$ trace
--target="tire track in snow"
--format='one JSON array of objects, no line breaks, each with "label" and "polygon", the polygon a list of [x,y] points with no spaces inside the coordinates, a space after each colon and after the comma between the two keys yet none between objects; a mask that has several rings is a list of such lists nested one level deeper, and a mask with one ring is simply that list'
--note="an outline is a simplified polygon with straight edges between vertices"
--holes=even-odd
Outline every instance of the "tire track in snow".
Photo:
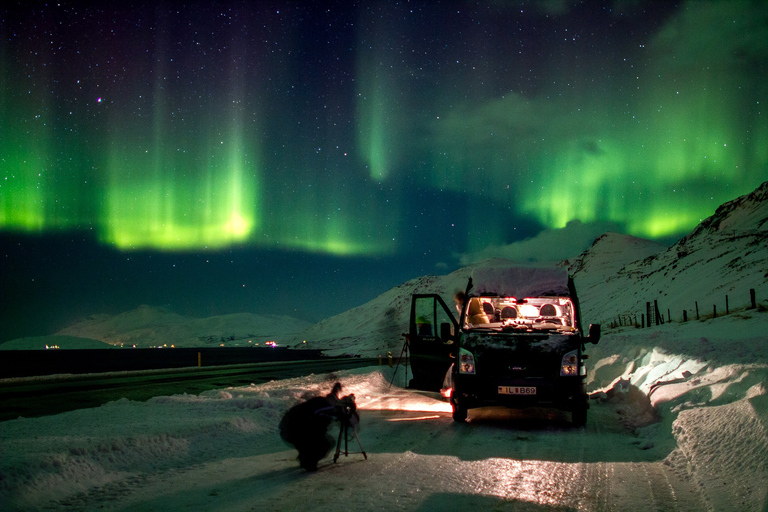
[{"label": "tire track in snow", "polygon": [[[633,510],[698,511],[705,507],[690,481],[680,478],[663,461],[643,462],[568,462],[530,458],[538,449],[521,449],[531,443],[570,443],[571,458],[586,459],[594,445],[605,433],[602,426],[592,426],[592,431],[555,430],[525,431],[482,425],[455,425],[447,415],[426,420],[416,419],[425,416],[420,413],[395,413],[391,411],[365,411],[361,441],[369,456],[368,461],[355,454],[340,458],[337,464],[327,462],[317,473],[309,474],[295,485],[290,484],[269,499],[269,503],[279,510],[288,510],[296,501],[296,493],[303,492],[312,497],[311,508],[315,510],[337,510],[339,502],[356,509],[419,510],[446,508],[487,507],[500,510],[544,510],[561,509],[591,511]],[[496,430],[507,436],[509,443],[520,445],[519,457],[486,457],[501,440],[495,434]],[[396,415],[399,420],[410,415],[414,421],[389,421]],[[483,457],[470,457],[474,451]]]}]

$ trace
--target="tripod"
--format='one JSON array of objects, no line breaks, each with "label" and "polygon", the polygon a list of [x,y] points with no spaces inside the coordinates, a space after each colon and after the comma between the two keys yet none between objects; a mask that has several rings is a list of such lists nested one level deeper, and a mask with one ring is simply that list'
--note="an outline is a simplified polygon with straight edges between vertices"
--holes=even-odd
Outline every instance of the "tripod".
[{"label": "tripod", "polygon": [[[347,414],[341,418],[341,422],[336,451],[333,460],[335,464],[340,456],[342,439],[344,440],[344,457],[348,456],[349,452],[348,447],[348,440],[349,442],[348,432],[350,428],[350,417],[352,413],[351,408],[346,407],[344,412]],[[367,461],[367,455],[363,448],[356,431],[353,425],[352,430],[353,434],[360,448],[360,452]]]},{"label": "tripod", "polygon": [[403,346],[401,350],[400,356],[391,380],[389,386],[391,388],[393,383],[399,367],[403,359],[403,355],[405,355],[405,361],[404,365],[406,388],[408,385],[408,359],[409,339],[409,335],[404,333],[403,334],[404,338],[405,338]]}]

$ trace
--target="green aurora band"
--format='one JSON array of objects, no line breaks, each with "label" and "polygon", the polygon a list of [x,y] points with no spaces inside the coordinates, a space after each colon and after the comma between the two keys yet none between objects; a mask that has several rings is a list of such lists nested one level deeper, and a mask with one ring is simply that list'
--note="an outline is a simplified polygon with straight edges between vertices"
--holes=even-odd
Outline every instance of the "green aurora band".
[{"label": "green aurora band", "polygon": [[[438,91],[426,101],[422,91],[413,91],[413,77],[389,72],[397,63],[369,45],[358,50],[354,127],[357,152],[346,157],[306,155],[299,142],[287,146],[283,163],[265,155],[265,112],[260,103],[239,103],[250,85],[243,72],[232,69],[227,93],[215,105],[195,110],[176,97],[181,95],[155,78],[151,106],[143,116],[132,116],[117,92],[89,107],[95,121],[79,122],[71,112],[84,106],[58,102],[44,87],[54,80],[54,69],[38,69],[33,85],[20,79],[7,49],[0,52],[0,132],[0,230],[33,233],[94,229],[100,241],[122,250],[213,250],[238,244],[340,255],[395,254],[404,244],[396,235],[404,210],[401,198],[390,200],[382,184],[403,180],[418,166],[423,183],[436,190],[453,191],[501,204],[554,230],[576,219],[585,222],[605,220],[621,223],[629,234],[655,239],[687,233],[721,203],[753,189],[765,179],[768,162],[768,130],[766,78],[753,70],[765,70],[768,47],[766,29],[749,9],[734,9],[734,3],[692,3],[638,51],[644,63],[608,60],[586,69],[564,70],[555,62],[551,73],[563,79],[534,95],[510,92],[502,97],[451,98],[450,91]],[[510,241],[506,226],[491,222],[479,237],[467,236],[468,251]],[[477,79],[459,75],[460,90],[472,90]],[[392,35],[386,31],[372,37],[380,44]],[[460,214],[482,219],[482,208]],[[411,116],[424,100],[430,106]],[[604,69],[605,78],[596,77],[594,69]],[[316,145],[334,147],[328,139]],[[159,63],[155,76],[164,74]]]},{"label": "green aurora band", "polygon": [[[754,189],[768,177],[768,117],[764,111],[768,96],[765,72],[768,53],[768,30],[765,4],[759,14],[739,10],[733,2],[694,2],[640,50],[644,60],[612,62],[608,59],[596,66],[609,79],[598,87],[592,72],[575,69],[567,78],[567,87],[556,83],[532,98],[512,93],[477,107],[455,109],[435,124],[436,139],[433,186],[470,192],[510,204],[536,217],[549,228],[561,228],[574,218],[584,222],[607,220],[623,224],[629,234],[657,239],[688,232],[724,202]],[[578,62],[578,54],[563,57],[566,62]]]},{"label": "green aurora band", "polygon": [[218,107],[219,119],[210,114],[199,114],[206,120],[202,144],[199,130],[192,136],[174,127],[175,109],[159,81],[155,84],[154,97],[152,141],[141,138],[141,125],[134,126],[129,135],[119,133],[120,119],[109,124],[114,127],[109,149],[103,219],[103,240],[123,250],[148,248],[170,250],[215,249],[245,242],[258,226],[258,148],[246,146],[241,111],[231,99],[239,96],[239,78],[231,73],[229,83],[234,84],[227,97],[229,103]]}]

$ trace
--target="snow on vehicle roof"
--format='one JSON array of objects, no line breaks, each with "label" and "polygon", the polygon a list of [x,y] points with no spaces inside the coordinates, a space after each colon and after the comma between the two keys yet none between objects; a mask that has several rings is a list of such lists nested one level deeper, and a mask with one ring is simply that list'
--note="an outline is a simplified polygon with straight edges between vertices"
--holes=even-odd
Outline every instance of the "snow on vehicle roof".
[{"label": "snow on vehicle roof", "polygon": [[473,296],[486,295],[512,296],[518,298],[553,295],[569,296],[568,281],[569,277],[566,269],[558,267],[478,267],[473,270],[472,275],[473,288],[469,291]]}]

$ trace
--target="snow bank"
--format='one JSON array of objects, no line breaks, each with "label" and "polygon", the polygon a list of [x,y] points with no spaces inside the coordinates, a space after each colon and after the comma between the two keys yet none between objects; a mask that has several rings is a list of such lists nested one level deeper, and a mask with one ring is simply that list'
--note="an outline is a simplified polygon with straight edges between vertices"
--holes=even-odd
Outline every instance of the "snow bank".
[{"label": "snow bank", "polygon": [[[768,423],[768,399],[765,388],[761,382],[748,389],[745,398],[719,406],[702,406],[681,410],[673,425],[675,438],[680,452],[697,485],[702,489],[710,510],[761,510],[765,507],[768,477],[768,441],[765,436]],[[766,379],[768,372],[762,371],[761,379]]]},{"label": "snow bank", "polygon": [[641,447],[648,448],[667,441],[667,433],[672,433],[671,453],[664,462],[676,471],[691,478],[700,489],[707,508],[711,510],[762,510],[768,503],[768,396],[764,382],[768,382],[767,332],[768,313],[753,311],[745,314],[685,324],[674,323],[651,329],[623,329],[607,334],[591,352],[596,362],[589,377],[594,400],[616,403],[623,424],[634,431]]},{"label": "snow bank", "polygon": [[[196,395],[179,395],[153,398],[144,403],[124,399],[91,409],[83,409],[46,417],[0,422],[0,510],[35,510],[53,502],[66,505],[79,494],[127,481],[139,484],[151,474],[233,457],[286,450],[277,433],[278,421],[289,407],[309,397],[328,393],[337,379],[343,383],[343,394],[355,393],[359,406],[382,401],[380,397],[389,392],[390,376],[385,377],[380,371],[368,369],[341,372],[337,375],[315,375],[244,387],[215,390]],[[404,375],[394,383],[404,384]]]}]

